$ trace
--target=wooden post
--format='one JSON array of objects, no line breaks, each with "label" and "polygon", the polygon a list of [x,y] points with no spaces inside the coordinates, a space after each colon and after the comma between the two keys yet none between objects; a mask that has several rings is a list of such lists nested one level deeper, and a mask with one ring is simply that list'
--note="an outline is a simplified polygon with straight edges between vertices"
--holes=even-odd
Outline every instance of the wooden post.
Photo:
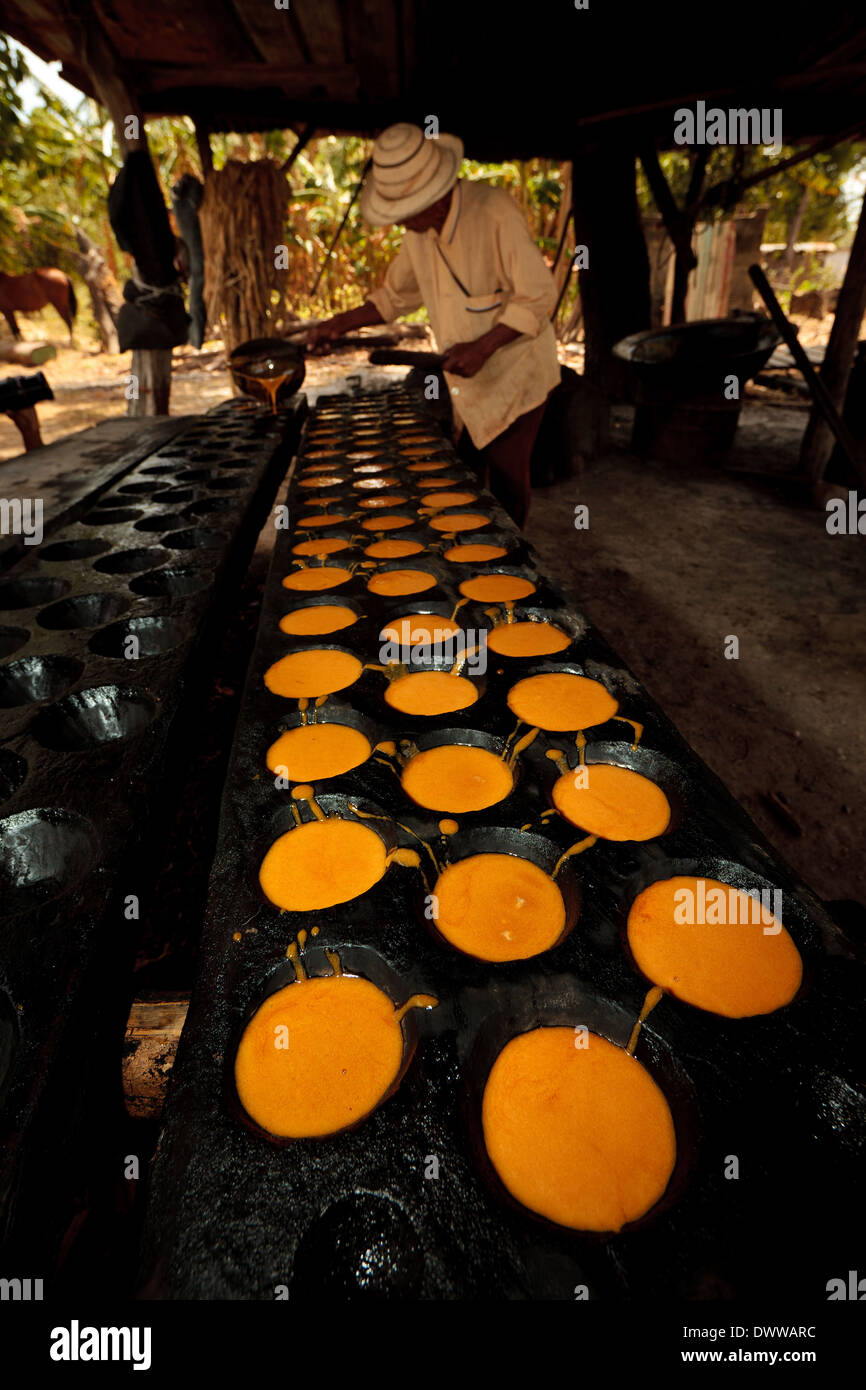
[{"label": "wooden post", "polygon": [[611,147],[578,150],[572,164],[575,245],[587,247],[588,268],[579,270],[579,290],[585,329],[586,353],[584,375],[585,388],[584,454],[589,457],[605,448],[608,434],[610,402],[625,392],[627,381],[622,365],[613,357],[612,348],[621,338],[650,327],[649,264],[637,203],[634,154],[627,148]]},{"label": "wooden post", "polygon": [[163,415],[169,414],[172,353],[170,349],[132,350],[131,375],[135,378],[136,394],[132,395],[128,404],[127,414],[132,417]]},{"label": "wooden post", "polygon": [[[137,100],[126,85],[118,58],[109,40],[91,11],[74,15],[74,29],[77,33],[83,64],[112,120],[119,146],[124,155],[133,150],[148,149],[143,112]],[[130,397],[127,410],[129,416],[168,414],[169,408],[171,372],[171,349],[133,349],[130,372],[137,383],[138,395]]]},{"label": "wooden post", "polygon": [[[843,284],[841,288],[830,336],[820,374],[820,379],[837,411],[841,413],[854,360],[861,326],[866,308],[866,198],[864,198]],[[801,446],[800,461],[801,471],[813,485],[821,481],[833,451],[834,435],[822,413],[814,405]]]}]

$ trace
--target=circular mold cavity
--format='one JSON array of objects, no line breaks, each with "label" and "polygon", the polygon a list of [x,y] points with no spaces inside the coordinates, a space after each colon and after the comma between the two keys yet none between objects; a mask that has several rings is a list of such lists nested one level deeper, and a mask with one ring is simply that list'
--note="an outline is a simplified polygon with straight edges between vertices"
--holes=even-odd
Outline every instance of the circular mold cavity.
[{"label": "circular mold cavity", "polygon": [[[0,748],[0,802],[7,800],[23,785],[27,775],[27,764],[25,759],[10,749]],[[2,1087],[2,1077],[0,1077],[0,1087]]]},{"label": "circular mold cavity", "polygon": [[293,802],[302,820],[296,825],[288,807],[274,819],[279,830],[262,849],[259,872],[259,887],[266,901],[283,910],[303,912],[316,912],[358,900],[384,878],[397,845],[396,825],[377,804],[332,793],[314,798],[324,818],[317,818],[308,798],[301,798],[296,787]]},{"label": "circular mold cavity", "polygon": [[116,552],[94,562],[94,568],[102,572],[116,574],[130,574],[142,572],[159,564],[164,557],[162,551],[154,546]]},{"label": "circular mold cavity", "polygon": [[366,589],[372,594],[387,598],[408,598],[414,595],[432,591],[438,587],[439,579],[436,572],[422,567],[407,567],[397,564],[389,564],[382,567],[367,580]]},{"label": "circular mold cavity", "polygon": [[[654,750],[642,747],[634,748],[626,742],[588,742],[585,750],[586,786],[579,786],[575,773],[580,761],[579,751],[567,737],[552,735],[553,739],[566,745],[558,749],[559,757],[555,759],[553,747],[548,750],[547,761],[550,802],[564,820],[585,834],[597,834],[605,841],[641,843],[668,835],[682,823],[689,798],[689,787],[685,775],[678,766]],[[612,768],[622,775],[602,779],[595,793],[592,772],[593,767]],[[618,804],[623,816],[617,825],[610,822]],[[561,771],[562,756],[570,769],[566,774]],[[591,817],[595,823],[591,826],[580,822]],[[633,834],[621,833],[632,829]]]},{"label": "circular mold cavity", "polygon": [[0,668],[0,707],[12,708],[61,698],[81,676],[84,668],[82,662],[74,658],[57,655],[37,656],[33,655],[8,664]]},{"label": "circular mold cavity", "polygon": [[513,568],[508,569],[498,567],[460,580],[458,587],[460,594],[476,603],[489,604],[521,602],[536,592],[538,586],[537,577],[528,578],[526,572]]},{"label": "circular mold cavity", "polygon": [[118,486],[116,490],[118,496],[134,496],[138,495],[145,496],[154,491],[160,485],[156,482],[138,482]]},{"label": "circular mold cavity", "polygon": [[229,540],[227,533],[214,529],[199,527],[193,527],[170,533],[159,543],[164,547],[172,549],[184,550],[217,549]]},{"label": "circular mold cavity", "polygon": [[104,554],[111,549],[111,542],[100,538],[84,538],[63,542],[57,542],[40,550],[40,560],[51,562],[67,562],[90,558]]},{"label": "circular mold cavity", "polygon": [[395,1200],[377,1193],[356,1192],[333,1203],[313,1221],[301,1238],[294,1258],[291,1288],[291,1298],[299,1302],[329,1298],[339,1300],[403,1298],[416,1299],[421,1291],[424,1273],[423,1244],[422,1236]]},{"label": "circular mold cavity", "polygon": [[41,627],[51,630],[70,630],[78,628],[96,628],[121,616],[128,608],[128,602],[118,595],[107,593],[94,593],[66,598],[44,609],[37,614],[37,622]]},{"label": "circular mold cavity", "polygon": [[344,774],[363,764],[371,755],[379,736],[377,726],[370,720],[347,706],[331,710],[317,710],[315,722],[304,722],[305,715],[299,713],[281,721],[281,733],[267,751],[266,761],[269,771],[293,782],[314,783]]},{"label": "circular mold cavity", "polygon": [[155,699],[144,691],[117,685],[103,685],[82,690],[43,710],[33,722],[33,735],[42,745],[55,751],[80,751],[133,738],[147,728],[156,715],[157,707]]},{"label": "circular mold cavity", "polygon": [[243,480],[231,478],[217,478],[206,485],[209,491],[236,491],[240,489],[244,486]]},{"label": "circular mold cavity", "polygon": [[144,532],[167,532],[177,527],[178,517],[176,513],[164,512],[146,517],[142,520],[135,523],[134,529]]},{"label": "circular mold cavity", "polygon": [[747,1020],[778,1012],[799,998],[808,986],[812,963],[824,954],[819,930],[800,899],[741,864],[715,857],[701,860],[672,860],[645,868],[628,881],[623,892],[621,936],[627,959],[644,979],[692,1007],[725,1020]]},{"label": "circular mold cavity", "polygon": [[212,572],[202,569],[167,568],[153,571],[130,580],[129,588],[134,592],[147,597],[158,597],[179,598],[199,593],[210,586],[214,577]]},{"label": "circular mold cavity", "polygon": [[433,890],[436,914],[430,922],[425,897],[418,913],[440,943],[462,954],[494,963],[528,959],[557,948],[573,930],[580,915],[581,885],[574,859],[563,858],[560,848],[543,836],[507,827],[483,828],[459,832],[447,839],[448,860]]},{"label": "circular mold cavity", "polygon": [[[236,1119],[275,1144],[284,1145],[301,1139],[316,1140],[355,1129],[397,1090],[417,1046],[418,1030],[413,1008],[436,1005],[431,996],[414,996],[377,952],[365,947],[341,945],[298,948],[298,967],[285,961],[266,978],[257,998],[247,1011],[231,1052],[225,1078],[229,1109]],[[275,1030],[282,1024],[294,1040],[294,1049],[274,1050]]]},{"label": "circular mold cavity", "polygon": [[175,474],[178,482],[186,483],[199,482],[212,476],[210,470],[206,468],[192,468],[183,470]]},{"label": "circular mold cavity", "polygon": [[[504,611],[500,619],[491,622],[487,640],[489,650],[498,656],[517,661],[530,659],[536,662],[546,656],[560,656],[584,635],[586,626],[554,611],[534,606],[526,606],[518,600],[510,614]],[[514,617],[512,622],[506,621],[509,616]]]},{"label": "circular mold cavity", "polygon": [[0,820],[0,889],[6,910],[14,913],[35,908],[68,892],[85,878],[97,858],[96,836],[90,823],[76,813],[56,808],[37,808],[20,812]]},{"label": "circular mold cavity", "polygon": [[151,475],[159,477],[169,475],[175,473],[175,465],[170,463],[156,464],[140,468],[139,472],[144,475]]},{"label": "circular mold cavity", "polygon": [[28,629],[5,625],[0,627],[0,657],[10,656],[20,649],[30,639],[30,633]]},{"label": "circular mold cavity", "polygon": [[422,644],[412,647],[401,645],[394,656],[395,649],[379,651],[382,657],[389,657],[405,670],[405,674],[398,674],[388,681],[384,694],[385,704],[410,719],[425,722],[431,718],[440,718],[447,714],[477,717],[475,707],[486,691],[486,678],[476,673],[471,661],[474,649],[466,649],[464,634],[459,632],[457,641],[446,639],[439,647]]},{"label": "circular mold cavity", "polygon": [[509,766],[505,759],[505,740],[478,730],[449,728],[416,739],[418,752],[404,765],[400,783],[408,798],[418,806],[445,815],[474,814],[504,803],[514,790],[518,775],[519,763]]},{"label": "circular mold cavity", "polygon": [[330,695],[346,688],[361,678],[364,668],[363,663],[353,651],[339,645],[319,642],[307,647],[297,649],[272,664],[264,674],[265,687],[272,693],[286,698],[307,699]]},{"label": "circular mold cavity", "polygon": [[173,504],[177,504],[191,501],[195,495],[195,488],[179,486],[166,488],[154,493],[152,499],[155,502]]},{"label": "circular mold cavity", "polygon": [[82,519],[84,525],[110,525],[126,523],[140,518],[143,514],[141,509],[131,508],[108,508],[90,513]]},{"label": "circular mold cavity", "polygon": [[185,634],[180,624],[167,617],[157,616],[141,616],[108,626],[94,635],[89,644],[90,650],[100,655],[117,659],[133,659],[158,655],[175,648],[183,642]]},{"label": "circular mold cavity", "polygon": [[600,725],[612,719],[618,712],[619,702],[602,681],[588,677],[581,665],[545,663],[534,667],[510,686],[507,695],[508,708],[529,726],[539,728],[552,733],[573,733]]},{"label": "circular mold cavity", "polygon": [[0,610],[13,610],[29,608],[49,603],[69,591],[70,585],[68,581],[58,577],[34,576],[18,579],[0,584]]},{"label": "circular mold cavity", "polygon": [[207,498],[191,503],[184,511],[184,517],[194,519],[199,516],[208,516],[231,511],[235,508],[236,502],[230,498]]},{"label": "circular mold cavity", "polygon": [[[641,1029],[633,1059],[626,1051],[639,1006],[630,1011],[585,990],[573,976],[555,975],[546,979],[544,991],[509,992],[499,1013],[488,1016],[480,1026],[463,1074],[471,1145],[480,1174],[495,1197],[510,1210],[546,1230],[604,1241],[616,1230],[629,1231],[655,1221],[683,1195],[696,1161],[700,1140],[698,1107],[691,1079],[667,1043],[654,1031],[652,1014]],[[568,1049],[563,1043],[557,1063],[560,1071],[587,1060],[594,1038],[605,1044],[597,1053],[599,1063],[617,1062],[616,1075],[628,1076],[628,1068],[640,1064],[640,1090],[651,1097],[652,1107],[674,1145],[672,1160],[668,1142],[657,1153],[655,1181],[635,1197],[632,1209],[645,1208],[630,1220],[618,1204],[619,1187],[607,1181],[609,1173],[628,1165],[632,1156],[639,1168],[647,1146],[627,1128],[622,1141],[611,1151],[605,1140],[605,1130],[613,1139],[622,1121],[635,1112],[625,1106],[626,1097],[604,1084],[587,1098],[601,1103],[585,1113],[583,1128],[601,1125],[602,1148],[607,1150],[606,1162],[589,1159],[597,1196],[595,1208],[574,1219],[583,1203],[582,1184],[573,1179],[585,1171],[574,1163],[575,1135],[557,1126],[544,1145],[540,1121],[525,1127],[527,1147],[539,1150],[529,1157],[530,1188],[533,1175],[556,1167],[564,1145],[571,1152],[565,1176],[551,1172],[548,1190],[562,1217],[564,1206],[572,1206],[570,1221],[554,1220],[553,1215],[527,1205],[508,1187],[493,1162],[485,1140],[485,1097],[494,1067],[510,1044],[540,1033],[568,1035]],[[549,1087],[537,1084],[528,1093],[531,1097],[549,1094]],[[612,1047],[623,1055],[612,1058],[607,1050]],[[578,1035],[587,1046],[574,1046]]]}]

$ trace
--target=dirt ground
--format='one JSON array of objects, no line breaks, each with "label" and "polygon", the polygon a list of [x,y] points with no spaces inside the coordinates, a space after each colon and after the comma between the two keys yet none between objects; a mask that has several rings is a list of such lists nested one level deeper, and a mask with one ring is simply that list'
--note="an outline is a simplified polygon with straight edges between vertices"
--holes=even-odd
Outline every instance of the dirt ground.
[{"label": "dirt ground", "polygon": [[[863,851],[866,676],[866,538],[826,533],[826,514],[800,500],[790,481],[807,415],[806,408],[746,399],[733,451],[724,470],[641,460],[630,453],[628,411],[617,419],[617,449],[592,464],[582,477],[536,492],[526,530],[552,576],[570,592],[701,756],[751,814],[761,830],[821,898],[866,900],[866,868]],[[574,506],[581,502],[589,506],[589,530],[574,529]],[[739,640],[739,660],[725,659],[725,640],[734,634]]]},{"label": "dirt ground", "polygon": [[[866,900],[866,870],[861,849],[866,798],[861,771],[866,761],[864,614],[866,542],[862,536],[828,536],[824,514],[802,501],[791,484],[808,406],[754,390],[745,402],[735,445],[724,469],[640,460],[630,453],[628,411],[616,421],[615,447],[578,478],[536,492],[527,530],[551,575],[576,599],[701,755],[751,814],[761,829],[821,898]],[[25,338],[54,338],[60,355],[44,369],[58,399],[38,408],[45,443],[107,417],[126,413],[123,385],[130,357],[98,355],[90,343],[69,350],[41,314],[22,321]],[[176,350],[171,413],[203,412],[232,394],[220,343],[207,343],[202,353]],[[309,361],[306,386],[314,391],[333,389],[367,361],[364,353]],[[0,415],[0,460],[20,453],[20,442],[12,423]],[[830,321],[801,324],[801,339],[808,344],[824,342]],[[589,505],[590,529],[574,530],[574,506]],[[739,639],[739,660],[725,659],[725,641],[732,634]],[[405,369],[382,369],[381,378],[401,378]]]}]

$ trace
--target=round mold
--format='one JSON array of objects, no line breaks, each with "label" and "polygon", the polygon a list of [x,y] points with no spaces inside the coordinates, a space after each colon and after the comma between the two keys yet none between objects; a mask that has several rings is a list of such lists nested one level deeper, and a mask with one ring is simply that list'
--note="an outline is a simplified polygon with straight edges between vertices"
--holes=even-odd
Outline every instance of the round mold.
[{"label": "round mold", "polygon": [[193,487],[178,486],[163,489],[154,493],[151,500],[155,503],[166,504],[177,504],[189,502],[196,496],[196,491]]},{"label": "round mold", "polygon": [[766,1015],[751,1015],[741,1019],[732,1019],[684,1001],[677,1001],[680,1007],[700,1013],[709,1020],[715,1019],[723,1026],[747,1027],[778,1016],[801,1000],[808,991],[818,970],[826,958],[821,931],[798,896],[740,863],[712,855],[696,859],[657,859],[650,865],[641,865],[624,883],[620,900],[620,938],[625,955],[635,973],[650,986],[654,983],[646,978],[632,955],[627,930],[628,915],[636,897],[654,882],[681,876],[716,881],[747,892],[770,895],[764,902],[774,903],[774,890],[782,891],[782,923],[794,942],[803,962],[803,978],[798,992],[788,1003]]},{"label": "round mold", "polygon": [[155,547],[140,548],[115,552],[94,563],[94,567],[97,571],[113,574],[133,574],[147,570],[159,564],[164,558],[163,552]]},{"label": "round mold", "polygon": [[[438,855],[444,869],[467,858],[483,854],[504,854],[531,862],[551,877],[563,853],[560,847],[545,836],[511,827],[487,826],[459,830],[445,839],[445,847]],[[419,891],[417,904],[419,919],[437,943],[453,954],[479,960],[486,966],[499,970],[512,966],[519,968],[529,961],[556,950],[571,934],[579,922],[582,904],[582,881],[576,859],[565,859],[555,879],[565,907],[565,922],[561,934],[553,944],[534,956],[499,962],[476,956],[457,947],[439,931],[435,922],[427,915],[428,901],[425,888]]]},{"label": "round mold", "polygon": [[645,1214],[616,1233],[576,1229],[562,1226],[522,1205],[508,1191],[490,1160],[484,1140],[482,1118],[483,1095],[492,1066],[506,1045],[515,1037],[541,1027],[583,1027],[624,1050],[637,1017],[618,1004],[589,992],[572,976],[548,976],[542,988],[513,990],[499,1012],[488,1015],[481,1023],[462,1074],[462,1104],[476,1166],[489,1191],[502,1205],[531,1224],[559,1234],[560,1238],[603,1243],[656,1221],[684,1195],[697,1160],[701,1136],[700,1117],[695,1088],[688,1073],[670,1046],[653,1027],[652,1014],[642,1027],[634,1055],[661,1090],[670,1111],[676,1138],[676,1159],[666,1190]]},{"label": "round mold", "polygon": [[149,482],[146,481],[142,482],[136,482],[118,486],[116,490],[118,496],[145,496],[153,492],[159,485],[157,481]]},{"label": "round mold", "polygon": [[208,491],[236,491],[244,487],[243,480],[232,478],[217,478],[206,484]]},{"label": "round mold", "polygon": [[41,549],[40,554],[40,559],[45,562],[66,562],[92,558],[104,554],[111,549],[111,541],[95,537],[76,539],[64,542],[57,542]]},{"label": "round mold", "polygon": [[172,532],[159,543],[166,548],[181,550],[209,550],[217,549],[224,545],[229,539],[227,533],[215,529],[200,527],[194,527]]},{"label": "round mold", "polygon": [[193,519],[199,516],[208,516],[232,511],[236,505],[235,499],[230,498],[218,497],[214,498],[205,498],[191,504],[183,510],[183,517]]},{"label": "round mold", "polygon": [[71,596],[41,610],[37,615],[37,623],[47,630],[64,630],[96,628],[121,616],[128,608],[128,602],[119,595],[107,592]]},{"label": "round mold", "polygon": [[202,569],[190,569],[169,567],[148,572],[131,580],[128,587],[134,592],[147,597],[178,598],[193,595],[207,589],[213,582],[213,572]]},{"label": "round mold", "polygon": [[[670,818],[667,826],[661,834],[648,841],[604,841],[605,845],[631,847],[655,843],[673,833],[684,822],[692,800],[690,783],[682,768],[664,755],[642,745],[635,748],[628,742],[587,741],[585,752],[586,765],[605,764],[618,766],[640,774],[657,785],[666,797],[670,807]],[[579,765],[579,751],[573,742],[570,734],[551,733],[548,737],[549,744],[565,741],[566,746],[561,750],[571,771]],[[545,758],[545,773],[543,777],[550,806],[555,808],[553,800],[553,787],[561,775],[554,762]],[[567,825],[573,824],[557,812],[560,821]]]},{"label": "round mold", "polygon": [[416,1228],[403,1208],[394,1198],[375,1192],[357,1191],[330,1203],[307,1227],[301,1237],[293,1260],[290,1298],[298,1302],[326,1299],[339,1300],[403,1298],[415,1299],[420,1296],[424,1278],[423,1233]]},{"label": "round mold", "polygon": [[138,519],[143,515],[141,509],[120,507],[122,508],[108,508],[104,510],[95,510],[82,519],[84,525],[100,525],[98,526],[121,524]]},{"label": "round mold", "polygon": [[167,532],[177,527],[178,521],[178,515],[174,512],[164,512],[149,516],[136,523],[134,529],[143,532]]},{"label": "round mold", "polygon": [[[395,821],[383,807],[363,796],[348,796],[334,791],[315,795],[316,803],[327,818],[335,817],[360,823],[377,834],[384,844],[387,853],[398,847],[398,833]],[[293,814],[293,807],[297,812],[302,826],[318,819],[307,801],[289,796],[271,817],[269,828],[256,840],[251,857],[258,898],[273,912],[280,911],[265,893],[258,876],[259,869],[269,849],[282,835],[300,827]],[[353,907],[369,893],[374,892],[384,880],[380,879],[357,898],[350,900]],[[313,920],[315,916],[302,911],[299,916]],[[335,906],[337,911],[347,906],[346,902]],[[389,871],[390,865],[386,867],[384,878]]]},{"label": "round mold", "polygon": [[[166,476],[175,473],[175,465],[170,463],[158,463],[139,468],[139,472],[143,475],[152,475],[158,477]],[[168,457],[168,453],[164,451],[163,457]]]},{"label": "round mold", "polygon": [[67,810],[52,807],[25,810],[0,820],[0,889],[6,910],[13,913],[33,909],[68,892],[86,877],[98,857],[97,839],[92,826],[82,817]]},{"label": "round mold", "polygon": [[155,698],[141,690],[117,685],[104,685],[84,689],[44,709],[33,722],[32,734],[42,746],[57,751],[82,751],[130,739],[142,733],[156,717],[157,705]]},{"label": "round mold", "polygon": [[134,637],[136,644],[136,658],[144,658],[161,654],[174,649],[182,643],[187,635],[179,623],[167,617],[153,615],[133,618],[107,626],[96,633],[90,640],[89,647],[96,654],[115,659],[135,659],[128,656],[130,639]]},{"label": "round mold", "polygon": [[13,610],[30,608],[50,603],[69,591],[70,583],[63,578],[47,576],[30,576],[0,583],[0,610]]},{"label": "round mold", "polygon": [[[234,1075],[234,1061],[244,1030],[259,1008],[271,995],[284,988],[298,983],[294,965],[284,959],[265,979],[246,1007],[227,1054],[224,1087],[228,1110],[236,1121],[273,1145],[283,1148],[299,1143],[316,1145],[353,1131],[368,1120],[399,1088],[417,1047],[418,1033],[415,1010],[409,1009],[400,1022],[403,1046],[399,1069],[393,1081],[374,1106],[355,1122],[329,1134],[305,1139],[297,1139],[275,1136],[257,1124],[245,1111],[238,1096]],[[334,977],[334,969],[325,951],[337,952],[343,974],[367,979],[387,996],[397,1010],[417,991],[403,981],[377,951],[363,945],[337,943],[333,946],[318,943],[304,950],[301,958],[305,972],[310,979]]]},{"label": "round mold", "polygon": [[80,677],[84,669],[83,663],[75,658],[53,654],[28,656],[0,668],[0,708],[11,708],[60,699]]},{"label": "round mold", "polygon": [[[452,726],[448,728],[441,728],[425,733],[413,733],[411,741],[420,753],[436,747],[458,745],[484,749],[502,760],[506,751],[506,740],[482,730]],[[506,796],[486,807],[473,811],[456,811],[451,809],[429,808],[416,803],[404,790],[404,799],[418,814],[437,819],[455,817],[461,822],[477,823],[478,818],[496,814],[508,807],[521,779],[522,770],[519,756],[511,768],[512,786]],[[477,708],[477,704],[467,708],[467,715]]]}]

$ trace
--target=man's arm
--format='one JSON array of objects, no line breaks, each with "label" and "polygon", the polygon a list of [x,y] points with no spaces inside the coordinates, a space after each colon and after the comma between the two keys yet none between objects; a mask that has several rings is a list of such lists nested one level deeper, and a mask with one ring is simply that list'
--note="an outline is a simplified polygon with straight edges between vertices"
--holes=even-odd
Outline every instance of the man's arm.
[{"label": "man's arm", "polygon": [[369,299],[357,309],[347,311],[310,330],[307,341],[310,347],[326,343],[343,333],[360,327],[389,322],[420,307],[424,302],[405,243],[389,265],[382,285],[370,295]]},{"label": "man's arm", "polygon": [[306,342],[309,349],[313,350],[330,342],[343,334],[362,327],[383,323],[385,321],[376,306],[371,301],[365,301],[362,305],[354,309],[341,312],[308,330]]}]

